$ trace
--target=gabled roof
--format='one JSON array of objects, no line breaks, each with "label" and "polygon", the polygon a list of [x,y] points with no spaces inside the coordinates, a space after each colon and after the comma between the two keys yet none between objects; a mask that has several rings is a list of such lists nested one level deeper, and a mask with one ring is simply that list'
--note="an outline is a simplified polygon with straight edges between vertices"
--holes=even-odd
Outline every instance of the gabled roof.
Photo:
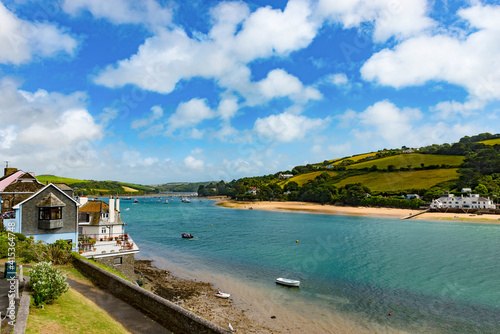
[{"label": "gabled roof", "polygon": [[48,185],[38,191],[28,198],[14,206],[13,209],[19,209],[21,205],[30,200],[46,189],[47,189],[50,187],[54,189],[62,194],[72,201],[78,206],[80,206],[80,204],[71,197],[69,196],[64,192],[53,184],[51,183],[48,184]]},{"label": "gabled roof", "polygon": [[0,181],[0,192],[2,192],[5,188],[16,180],[22,175],[25,173],[22,171],[18,171],[4,178]]},{"label": "gabled roof", "polygon": [[83,205],[79,208],[79,212],[89,212],[87,213],[94,212],[108,212],[109,214],[109,205],[106,203],[102,201],[98,200],[93,200],[95,201],[88,201]]},{"label": "gabled roof", "polygon": [[38,207],[58,207],[67,205],[63,202],[52,193],[50,193],[42,199],[38,204],[35,205]]}]

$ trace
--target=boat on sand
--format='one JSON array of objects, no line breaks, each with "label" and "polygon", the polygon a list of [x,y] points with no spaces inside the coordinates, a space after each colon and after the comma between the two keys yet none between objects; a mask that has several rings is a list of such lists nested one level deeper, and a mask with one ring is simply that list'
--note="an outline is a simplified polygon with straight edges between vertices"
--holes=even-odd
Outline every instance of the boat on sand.
[{"label": "boat on sand", "polygon": [[226,299],[230,297],[230,294],[221,292],[222,291],[219,291],[214,295],[219,298]]}]

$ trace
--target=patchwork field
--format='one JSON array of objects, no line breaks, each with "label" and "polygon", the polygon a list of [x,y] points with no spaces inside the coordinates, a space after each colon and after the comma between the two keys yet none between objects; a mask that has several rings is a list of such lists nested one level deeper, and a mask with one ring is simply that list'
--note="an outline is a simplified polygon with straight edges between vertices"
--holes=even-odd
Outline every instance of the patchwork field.
[{"label": "patchwork field", "polygon": [[411,166],[414,168],[420,168],[423,163],[425,166],[436,165],[441,165],[443,164],[458,167],[463,161],[465,157],[463,156],[441,155],[434,155],[426,154],[412,153],[410,154],[404,154],[376,159],[347,166],[348,169],[353,169],[370,168],[375,165],[380,169],[387,169],[389,165],[393,165],[395,169],[404,168]]},{"label": "patchwork field", "polygon": [[490,146],[496,145],[500,145],[500,138],[495,138],[497,139],[492,139],[479,142],[482,143],[486,145],[492,145]]},{"label": "patchwork field", "polygon": [[426,189],[440,183],[457,179],[459,175],[456,168],[451,169],[421,170],[415,171],[393,172],[389,173],[385,172],[372,172],[367,174],[349,177],[335,184],[336,187],[340,187],[348,184],[361,183],[373,191],[395,191],[413,189]]},{"label": "patchwork field", "polygon": [[[325,172],[325,171],[319,171],[315,172],[312,172],[298,175],[291,178],[282,184],[283,185],[289,182],[294,181],[298,183],[300,187],[301,186],[307,182],[307,181],[315,179],[317,176]],[[326,171],[330,176],[335,176],[339,173],[332,171]]]}]

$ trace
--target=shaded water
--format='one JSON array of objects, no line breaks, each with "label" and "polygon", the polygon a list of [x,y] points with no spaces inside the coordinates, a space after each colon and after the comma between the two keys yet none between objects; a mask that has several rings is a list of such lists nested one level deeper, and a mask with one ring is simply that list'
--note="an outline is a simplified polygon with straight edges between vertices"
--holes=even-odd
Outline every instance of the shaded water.
[{"label": "shaded water", "polygon": [[[233,296],[241,295],[242,304],[252,304],[249,308],[261,307],[261,312],[279,312],[283,315],[289,311],[301,316],[295,327],[302,328],[308,321],[317,324],[317,328],[335,328],[332,332],[357,332],[360,328],[380,332],[403,331],[419,333],[500,333],[500,225],[449,223],[412,220],[239,210],[220,208],[210,201],[194,199],[189,205],[175,198],[167,204],[145,199],[139,204],[121,201],[122,219],[128,224],[126,228],[141,249],[141,257],[148,257],[180,268],[188,275],[210,276],[226,289],[230,287]],[[274,281],[278,276],[302,280],[300,290],[276,286]],[[183,232],[192,233],[196,238],[189,240],[180,237]],[[347,324],[338,326],[345,319]]]}]

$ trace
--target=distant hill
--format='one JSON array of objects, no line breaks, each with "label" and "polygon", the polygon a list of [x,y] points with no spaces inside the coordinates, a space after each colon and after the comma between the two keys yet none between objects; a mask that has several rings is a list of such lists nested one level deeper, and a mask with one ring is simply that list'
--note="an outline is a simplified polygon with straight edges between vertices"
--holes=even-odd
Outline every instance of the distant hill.
[{"label": "distant hill", "polygon": [[41,182],[46,184],[50,182],[55,183],[66,183],[75,190],[75,194],[88,195],[105,195],[126,194],[137,195],[141,194],[154,193],[158,192],[158,189],[154,187],[140,185],[115,181],[105,181],[85,180],[61,177],[52,175],[40,175],[35,177]]}]

